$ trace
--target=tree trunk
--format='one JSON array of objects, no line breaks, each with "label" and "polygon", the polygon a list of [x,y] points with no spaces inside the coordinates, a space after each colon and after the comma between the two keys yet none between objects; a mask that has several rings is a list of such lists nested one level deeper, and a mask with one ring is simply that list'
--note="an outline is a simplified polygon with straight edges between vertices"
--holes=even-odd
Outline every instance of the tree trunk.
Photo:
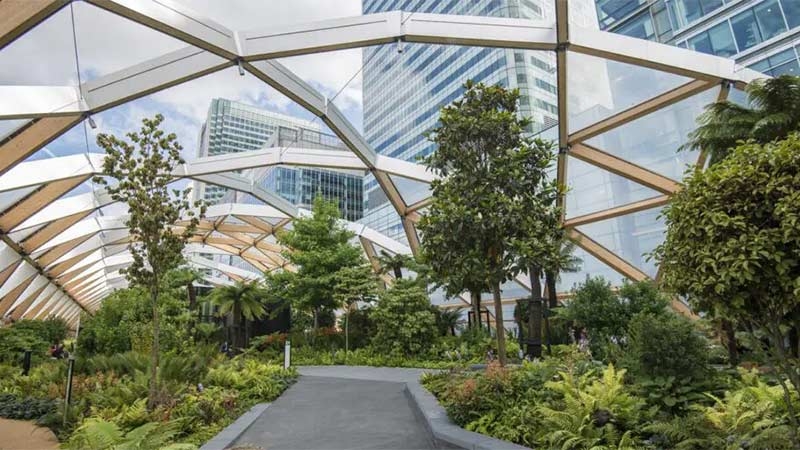
[{"label": "tree trunk", "polygon": [[345,324],[345,356],[344,358],[345,362],[345,366],[347,363],[347,361],[349,350],[349,308],[348,306],[345,311],[345,318],[344,316]]},{"label": "tree trunk", "polygon": [[500,287],[500,283],[495,283],[493,287],[493,296],[495,308],[496,329],[498,349],[498,358],[501,365],[505,366],[507,361],[505,339],[505,331],[503,317],[503,310]]},{"label": "tree trunk", "polygon": [[729,361],[732,366],[738,365],[739,359],[738,351],[735,334],[735,329],[732,322],[728,320],[722,320],[722,326],[725,337],[724,336],[725,345],[727,349],[729,357]]},{"label": "tree trunk", "polygon": [[481,291],[470,291],[471,301],[471,305],[472,307],[474,320],[473,321],[472,326],[479,329],[481,328],[481,319],[480,315],[481,301]]},{"label": "tree trunk", "polygon": [[234,352],[238,353],[238,350],[241,346],[241,336],[242,332],[241,327],[241,316],[242,316],[240,303],[236,301],[233,306],[232,310],[233,334],[233,346]]},{"label": "tree trunk", "polygon": [[160,330],[158,304],[158,290],[155,288],[151,288],[151,303],[153,315],[153,336],[151,352],[151,360],[149,388],[147,407],[149,411],[153,411],[157,407],[159,387],[158,378],[159,354],[159,338]]},{"label": "tree trunk", "polygon": [[393,268],[393,271],[396,279],[399,280],[403,278],[402,273],[402,268],[398,266],[397,266]]},{"label": "tree trunk", "polygon": [[532,358],[539,358],[542,354],[541,335],[542,337],[542,289],[540,277],[541,268],[532,265],[529,269],[529,274],[531,286],[531,294],[528,311],[529,315],[528,325],[529,329],[526,350],[526,355]]},{"label": "tree trunk", "polygon": [[546,305],[543,309],[543,312],[545,324],[545,330],[547,354],[552,356],[552,350],[551,346],[552,342],[550,323],[549,319],[552,307],[553,308],[558,306],[556,281],[558,276],[549,270],[545,275],[545,280],[547,288],[548,297],[548,301]]},{"label": "tree trunk", "polygon": [[791,357],[796,358],[800,357],[800,334],[798,331],[798,327],[792,327],[789,331],[788,339],[790,348],[789,349],[789,353]]}]

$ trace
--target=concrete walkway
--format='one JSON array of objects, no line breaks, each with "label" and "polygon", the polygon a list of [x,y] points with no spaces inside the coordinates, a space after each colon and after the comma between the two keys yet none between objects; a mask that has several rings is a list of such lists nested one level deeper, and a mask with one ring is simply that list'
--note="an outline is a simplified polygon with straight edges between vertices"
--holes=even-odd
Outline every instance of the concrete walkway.
[{"label": "concrete walkway", "polygon": [[415,369],[400,369],[342,366],[299,367],[301,375],[299,381],[273,402],[235,442],[234,447],[251,448],[262,448],[268,450],[301,449],[435,449],[432,436],[415,414],[404,390],[406,381],[418,380],[423,371]]}]

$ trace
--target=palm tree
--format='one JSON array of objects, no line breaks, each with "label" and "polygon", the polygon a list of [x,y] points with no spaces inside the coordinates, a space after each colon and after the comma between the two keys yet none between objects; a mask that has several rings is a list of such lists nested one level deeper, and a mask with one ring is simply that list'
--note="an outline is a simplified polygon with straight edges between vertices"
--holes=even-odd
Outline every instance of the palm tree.
[{"label": "palm tree", "polygon": [[403,279],[402,269],[410,267],[414,264],[414,260],[410,255],[400,254],[392,254],[384,250],[380,250],[380,254],[377,259],[378,259],[382,274],[392,272],[396,280]]},{"label": "palm tree", "polygon": [[713,164],[725,158],[731,148],[735,147],[738,141],[752,139],[762,144],[784,138],[789,134],[800,129],[800,77],[788,75],[778,77],[753,81],[745,88],[750,106],[742,106],[730,101],[717,102],[707,106],[705,112],[698,117],[699,127],[689,134],[689,140],[681,149],[702,150],[710,155],[709,163]]},{"label": "palm tree", "polygon": [[230,313],[232,317],[233,331],[232,347],[237,350],[247,344],[241,341],[242,328],[241,323],[242,319],[250,321],[262,318],[266,315],[266,308],[263,301],[267,294],[259,283],[254,281],[237,281],[232,285],[215,288],[210,294],[211,302],[219,307],[218,315],[224,315]]},{"label": "palm tree", "polygon": [[447,309],[442,309],[439,311],[438,318],[440,325],[441,329],[449,331],[452,336],[456,336],[456,330],[461,322],[461,318],[463,310],[462,306],[457,308]]}]

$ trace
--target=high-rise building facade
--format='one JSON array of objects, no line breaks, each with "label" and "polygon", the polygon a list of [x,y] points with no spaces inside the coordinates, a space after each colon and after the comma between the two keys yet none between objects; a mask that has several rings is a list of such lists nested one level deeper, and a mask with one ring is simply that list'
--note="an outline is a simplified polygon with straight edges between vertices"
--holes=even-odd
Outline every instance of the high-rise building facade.
[{"label": "high-rise building facade", "polygon": [[[491,48],[402,43],[364,48],[363,95],[364,125],[365,137],[378,153],[414,162],[434,151],[436,147],[426,138],[426,132],[435,127],[441,108],[463,95],[463,83],[468,79],[520,89],[521,98],[520,105],[521,114],[532,119],[529,131],[535,133],[557,124],[557,90],[555,72],[555,57],[553,53]],[[419,1],[397,0],[363,0],[362,9],[364,14],[400,10],[411,13],[436,13],[481,16],[510,17],[553,20],[554,14],[554,0],[425,0]],[[400,220],[374,178],[368,176],[365,181],[365,215],[363,223],[393,238],[404,240],[405,236]],[[411,192],[411,197],[417,197],[424,188],[408,180],[394,180],[400,191]],[[594,14],[593,8],[583,8]]]},{"label": "high-rise building facade", "polygon": [[[363,217],[363,174],[299,167],[279,166],[253,169],[251,175],[261,187],[278,195],[289,202],[302,208],[311,209],[315,197],[319,195],[328,200],[337,202],[343,218],[352,221],[357,221]],[[302,127],[279,126],[263,147],[275,147],[284,148],[288,147],[327,150],[347,150],[346,145],[334,135]],[[229,191],[222,198],[222,202],[261,203],[247,194]]]},{"label": "high-rise building facade", "polygon": [[[267,143],[278,128],[283,127],[294,129],[304,128],[309,130],[318,132],[320,128],[318,124],[265,110],[260,109],[241,103],[225,99],[213,99],[210,105],[206,122],[201,126],[198,149],[198,157],[212,156],[260,149]],[[209,186],[202,183],[195,183],[194,190],[196,198],[202,198],[210,204],[218,203],[225,193],[227,189],[216,186]]]},{"label": "high-rise building facade", "polygon": [[596,0],[598,20],[601,29],[687,48],[702,52],[734,59],[740,64],[773,76],[784,74],[800,75],[800,0]]}]

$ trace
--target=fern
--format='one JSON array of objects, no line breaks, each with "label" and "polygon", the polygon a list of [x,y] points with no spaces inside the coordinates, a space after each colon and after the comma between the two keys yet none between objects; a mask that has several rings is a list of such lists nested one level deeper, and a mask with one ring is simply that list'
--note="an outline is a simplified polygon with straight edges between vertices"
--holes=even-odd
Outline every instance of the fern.
[{"label": "fern", "polygon": [[112,450],[158,450],[162,449],[183,450],[196,449],[196,446],[188,444],[176,444],[172,443],[179,433],[179,428],[176,422],[167,422],[163,423],[149,422],[137,427],[126,433],[115,423],[98,418],[89,418],[78,428],[65,445],[69,449]]}]

